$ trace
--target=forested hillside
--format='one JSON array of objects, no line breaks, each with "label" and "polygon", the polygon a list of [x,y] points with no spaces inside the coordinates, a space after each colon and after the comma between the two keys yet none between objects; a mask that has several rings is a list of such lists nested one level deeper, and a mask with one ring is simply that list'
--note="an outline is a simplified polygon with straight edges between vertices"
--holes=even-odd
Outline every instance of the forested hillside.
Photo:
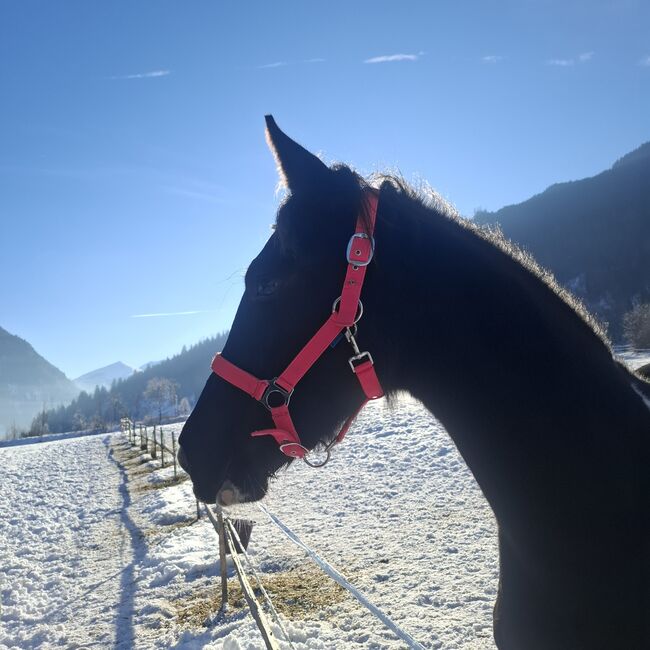
[{"label": "forested hillside", "polygon": [[202,341],[167,360],[160,362],[132,375],[126,379],[114,382],[110,389],[99,387],[91,394],[83,392],[70,405],[45,412],[36,418],[32,426],[32,433],[40,433],[39,428],[45,426],[49,432],[59,432],[88,429],[104,430],[111,424],[117,423],[121,417],[128,416],[134,419],[159,419],[161,415],[170,416],[185,414],[192,408],[210,373],[210,362],[213,355],[222,349],[228,334],[224,332]]},{"label": "forested hillside", "polygon": [[0,440],[9,431],[26,427],[38,411],[44,408],[50,408],[69,401],[79,394],[79,389],[57,368],[37,353],[28,342],[0,327]]},{"label": "forested hillside", "polygon": [[622,317],[635,303],[650,302],[650,143],[646,143],[619,160],[609,169],[593,177],[554,185],[523,203],[505,207],[495,212],[477,212],[474,219],[480,224],[499,224],[506,236],[529,250],[542,265],[550,269],[561,283],[573,291],[601,321],[608,324],[610,336],[619,340],[622,333]]}]

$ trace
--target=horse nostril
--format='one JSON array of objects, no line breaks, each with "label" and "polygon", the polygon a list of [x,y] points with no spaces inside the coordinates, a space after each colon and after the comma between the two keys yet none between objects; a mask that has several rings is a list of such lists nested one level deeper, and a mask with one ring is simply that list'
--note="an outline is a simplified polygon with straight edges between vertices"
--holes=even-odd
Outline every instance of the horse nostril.
[{"label": "horse nostril", "polygon": [[190,473],[189,464],[188,460],[183,448],[179,447],[177,454],[177,459],[180,465],[185,472]]}]

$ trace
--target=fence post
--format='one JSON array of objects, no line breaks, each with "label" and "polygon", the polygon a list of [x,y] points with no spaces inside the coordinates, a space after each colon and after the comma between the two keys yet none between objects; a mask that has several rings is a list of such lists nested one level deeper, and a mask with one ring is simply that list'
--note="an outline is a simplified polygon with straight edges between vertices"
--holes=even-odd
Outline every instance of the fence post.
[{"label": "fence post", "polygon": [[153,444],[151,453],[152,459],[156,459],[157,457],[157,450],[156,429],[156,425],[153,426],[152,446]]},{"label": "fence post", "polygon": [[160,452],[161,462],[161,466],[163,469],[165,465],[164,458],[164,445],[163,430],[161,426],[160,428]]},{"label": "fence post", "polygon": [[143,451],[147,451],[148,448],[146,436],[146,432],[145,430],[145,435],[143,437],[143,429],[142,424],[139,425],[140,443],[140,449]]},{"label": "fence post", "polygon": [[174,476],[174,480],[177,480],[177,469],[176,448],[176,443],[175,432],[172,432],[172,448],[173,456]]},{"label": "fence post", "polygon": [[227,568],[226,561],[226,547],[223,517],[221,511],[217,510],[219,548],[221,583],[221,609],[225,610],[228,604]]}]

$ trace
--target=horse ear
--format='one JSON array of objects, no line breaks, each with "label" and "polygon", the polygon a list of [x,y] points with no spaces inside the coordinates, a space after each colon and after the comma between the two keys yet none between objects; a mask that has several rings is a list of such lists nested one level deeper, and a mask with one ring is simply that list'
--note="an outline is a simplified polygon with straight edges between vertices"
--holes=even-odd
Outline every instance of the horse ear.
[{"label": "horse ear", "polygon": [[311,189],[324,181],[330,173],[329,169],[321,160],[294,141],[281,131],[271,115],[265,115],[266,135],[269,146],[276,160],[279,173],[284,183],[292,193],[305,189]]}]

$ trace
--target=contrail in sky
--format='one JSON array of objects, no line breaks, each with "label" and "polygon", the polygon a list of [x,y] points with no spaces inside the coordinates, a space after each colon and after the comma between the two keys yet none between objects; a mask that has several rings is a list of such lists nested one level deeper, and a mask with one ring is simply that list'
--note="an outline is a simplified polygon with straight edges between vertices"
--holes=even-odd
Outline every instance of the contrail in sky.
[{"label": "contrail in sky", "polygon": [[188,311],[170,312],[152,313],[131,315],[130,318],[149,318],[158,317],[179,316],[200,314],[207,313],[213,313],[219,310],[213,309],[211,310],[194,310]]},{"label": "contrail in sky", "polygon": [[112,76],[107,78],[114,80],[121,80],[138,79],[163,77],[172,74],[170,70],[160,69],[162,70],[155,70],[142,73]]}]

